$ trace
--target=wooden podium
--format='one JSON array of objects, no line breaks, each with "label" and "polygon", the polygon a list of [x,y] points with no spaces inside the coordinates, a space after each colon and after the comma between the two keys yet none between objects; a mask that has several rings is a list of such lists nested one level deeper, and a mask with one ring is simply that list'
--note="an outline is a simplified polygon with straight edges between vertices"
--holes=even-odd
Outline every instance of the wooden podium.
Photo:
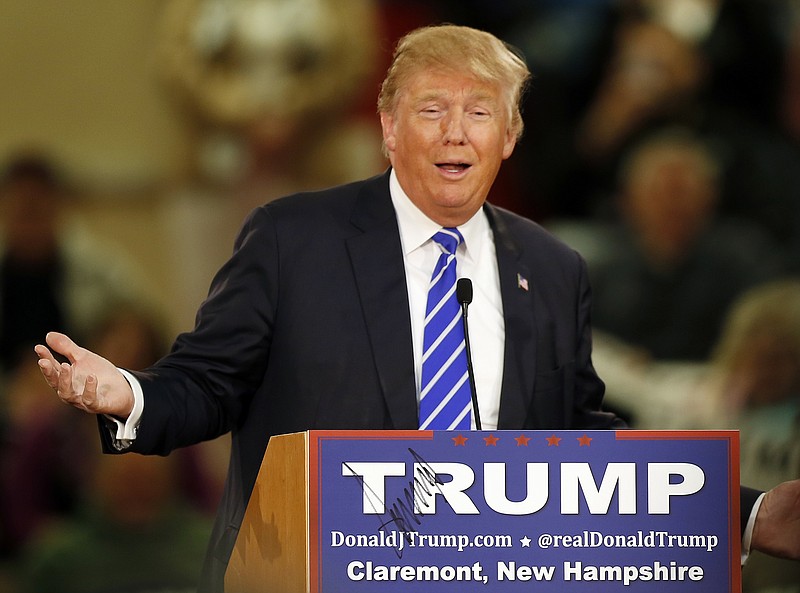
[{"label": "wooden podium", "polygon": [[308,432],[271,437],[226,572],[225,593],[305,593],[309,592],[308,571]]},{"label": "wooden podium", "polygon": [[[421,590],[469,593],[486,591],[558,593],[569,588],[624,593],[634,581],[658,581],[643,585],[666,592],[701,589],[704,593],[738,593],[741,583],[739,527],[738,431],[505,431],[488,432],[378,431],[314,431],[271,437],[225,575],[225,593],[408,593]],[[589,584],[599,574],[612,579]]]}]

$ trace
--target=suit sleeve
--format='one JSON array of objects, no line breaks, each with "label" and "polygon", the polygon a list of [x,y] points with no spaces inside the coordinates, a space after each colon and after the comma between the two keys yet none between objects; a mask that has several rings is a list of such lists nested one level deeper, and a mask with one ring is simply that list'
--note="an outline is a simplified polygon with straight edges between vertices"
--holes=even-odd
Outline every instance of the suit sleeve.
[{"label": "suit sleeve", "polygon": [[214,277],[208,296],[199,308],[194,329],[178,337],[169,355],[147,370],[135,373],[145,394],[145,406],[137,436],[130,450],[142,453],[166,455],[175,448],[214,438],[232,429],[248,406],[250,398],[263,378],[269,354],[278,293],[278,246],[271,218],[265,207],[254,211],[245,222],[235,242],[233,255]]}]

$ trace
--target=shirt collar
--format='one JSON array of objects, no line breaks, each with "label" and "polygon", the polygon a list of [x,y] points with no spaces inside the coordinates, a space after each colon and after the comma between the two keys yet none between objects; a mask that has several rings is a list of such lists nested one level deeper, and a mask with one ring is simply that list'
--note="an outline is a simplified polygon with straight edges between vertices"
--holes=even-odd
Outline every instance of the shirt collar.
[{"label": "shirt collar", "polygon": [[[390,173],[389,186],[392,202],[396,213],[404,255],[407,255],[426,243],[442,226],[427,217],[411,200],[402,188],[393,168]],[[465,223],[457,227],[464,239],[467,256],[476,259],[489,228],[488,220],[482,207]]]}]

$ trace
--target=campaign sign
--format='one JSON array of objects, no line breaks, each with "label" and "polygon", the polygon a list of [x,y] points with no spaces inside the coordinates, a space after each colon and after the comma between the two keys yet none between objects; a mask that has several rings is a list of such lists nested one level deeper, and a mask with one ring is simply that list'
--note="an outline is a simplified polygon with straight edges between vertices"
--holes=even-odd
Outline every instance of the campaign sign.
[{"label": "campaign sign", "polygon": [[309,550],[310,591],[317,593],[539,592],[544,593],[617,592],[739,593],[740,589],[740,556],[738,458],[738,432],[734,431],[387,431],[381,432],[313,431],[309,444]]}]

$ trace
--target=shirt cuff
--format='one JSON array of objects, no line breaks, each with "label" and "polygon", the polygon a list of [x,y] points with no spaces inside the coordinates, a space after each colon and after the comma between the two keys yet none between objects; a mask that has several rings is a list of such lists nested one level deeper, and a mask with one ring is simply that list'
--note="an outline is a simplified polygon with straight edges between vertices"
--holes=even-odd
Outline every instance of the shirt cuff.
[{"label": "shirt cuff", "polygon": [[757,499],[752,509],[747,522],[742,540],[741,561],[741,565],[745,565],[750,553],[753,532],[757,515],[764,497],[766,493],[762,493]]},{"label": "shirt cuff", "polygon": [[124,369],[118,368],[118,369],[129,383],[133,393],[134,401],[133,409],[128,417],[124,422],[112,416],[106,415],[106,418],[112,422],[110,427],[113,447],[118,451],[122,451],[130,447],[130,446],[136,438],[144,406],[144,400],[143,391],[139,382],[133,375]]}]

